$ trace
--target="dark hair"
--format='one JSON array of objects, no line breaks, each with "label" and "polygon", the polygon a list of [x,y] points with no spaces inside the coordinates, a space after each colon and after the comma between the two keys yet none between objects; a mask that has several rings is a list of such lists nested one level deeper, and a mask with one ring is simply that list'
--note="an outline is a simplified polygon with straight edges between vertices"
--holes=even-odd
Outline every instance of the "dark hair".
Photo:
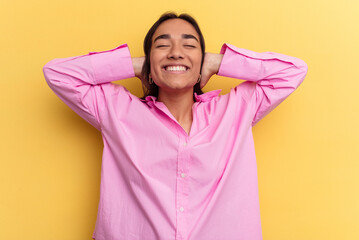
[{"label": "dark hair", "polygon": [[[201,70],[203,64],[205,53],[205,45],[204,38],[198,25],[195,19],[189,15],[184,13],[179,15],[175,14],[177,13],[170,12],[165,13],[155,22],[146,35],[143,47],[144,47],[145,59],[142,70],[142,85],[144,93],[143,100],[148,96],[153,96],[158,97],[158,86],[155,84],[149,84],[149,75],[151,67],[150,64],[150,53],[152,45],[152,39],[155,32],[160,25],[162,23],[167,20],[172,19],[181,19],[186,21],[192,25],[198,34],[202,53]],[[201,91],[200,83],[196,83],[194,86],[194,93],[197,93],[198,95],[203,94],[202,89]]]}]

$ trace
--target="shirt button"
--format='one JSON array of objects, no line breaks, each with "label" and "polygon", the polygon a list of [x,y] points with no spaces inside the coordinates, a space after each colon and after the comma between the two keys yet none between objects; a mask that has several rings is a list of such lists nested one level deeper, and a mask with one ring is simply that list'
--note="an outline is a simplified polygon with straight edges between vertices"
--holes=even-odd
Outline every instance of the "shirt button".
[{"label": "shirt button", "polygon": [[179,209],[182,213],[184,211],[184,207],[180,207]]},{"label": "shirt button", "polygon": [[181,177],[184,178],[185,178],[185,174],[183,173],[181,173]]},{"label": "shirt button", "polygon": [[185,141],[184,146],[187,146],[187,142],[186,143]]}]

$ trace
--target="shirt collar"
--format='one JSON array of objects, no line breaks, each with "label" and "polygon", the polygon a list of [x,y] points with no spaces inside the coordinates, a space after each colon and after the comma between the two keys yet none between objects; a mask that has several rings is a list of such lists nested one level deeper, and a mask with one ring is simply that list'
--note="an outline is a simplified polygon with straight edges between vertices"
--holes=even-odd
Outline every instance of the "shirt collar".
[{"label": "shirt collar", "polygon": [[157,98],[153,96],[146,96],[145,99],[146,102],[152,102],[150,101],[155,102],[156,102]]},{"label": "shirt collar", "polygon": [[197,93],[194,93],[194,95],[197,103],[198,102],[207,102],[211,100],[213,98],[217,97],[221,91],[221,89],[217,89],[219,90],[215,90],[204,93],[200,95],[197,95]]},{"label": "shirt collar", "polygon": [[[211,91],[198,95],[196,94],[198,93],[194,93],[194,96],[196,100],[196,102],[207,102],[216,97],[217,97],[222,90],[220,89]],[[143,101],[156,103],[157,102],[157,98],[154,96],[147,96]]]}]

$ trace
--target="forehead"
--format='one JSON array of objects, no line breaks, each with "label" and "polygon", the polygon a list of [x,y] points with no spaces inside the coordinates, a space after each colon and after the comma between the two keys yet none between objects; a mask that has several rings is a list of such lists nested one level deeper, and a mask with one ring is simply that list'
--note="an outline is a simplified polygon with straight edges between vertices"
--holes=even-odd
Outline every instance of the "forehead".
[{"label": "forehead", "polygon": [[168,34],[172,36],[170,37],[179,37],[183,35],[181,34],[191,34],[197,37],[198,40],[199,36],[194,27],[188,22],[184,20],[180,19],[169,19],[171,20],[167,20],[159,25],[153,36],[152,40],[156,38],[158,36],[164,34]]}]

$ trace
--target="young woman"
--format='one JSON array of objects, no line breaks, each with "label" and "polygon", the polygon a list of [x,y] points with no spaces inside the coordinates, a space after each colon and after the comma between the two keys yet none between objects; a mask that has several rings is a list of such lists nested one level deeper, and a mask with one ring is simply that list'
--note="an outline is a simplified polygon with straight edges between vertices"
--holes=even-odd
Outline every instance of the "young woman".
[{"label": "young woman", "polygon": [[[97,220],[93,238],[97,240],[150,240],[155,239],[232,240],[262,240],[258,197],[257,170],[252,132],[252,127],[294,91],[305,78],[307,71],[306,63],[297,58],[271,52],[259,53],[224,44],[219,54],[206,53],[203,36],[195,20],[190,16],[183,14],[179,16],[171,13],[162,15],[149,31],[144,42],[145,57],[132,58],[126,43],[108,51],[94,52],[81,56],[51,60],[43,68],[46,81],[55,94],[77,113],[101,132],[104,144],[101,174],[101,186]],[[213,74],[246,80],[224,95],[219,95],[220,89],[204,93],[201,90]],[[146,93],[142,99],[133,95],[122,86],[110,82],[136,76],[141,79]]]}]

